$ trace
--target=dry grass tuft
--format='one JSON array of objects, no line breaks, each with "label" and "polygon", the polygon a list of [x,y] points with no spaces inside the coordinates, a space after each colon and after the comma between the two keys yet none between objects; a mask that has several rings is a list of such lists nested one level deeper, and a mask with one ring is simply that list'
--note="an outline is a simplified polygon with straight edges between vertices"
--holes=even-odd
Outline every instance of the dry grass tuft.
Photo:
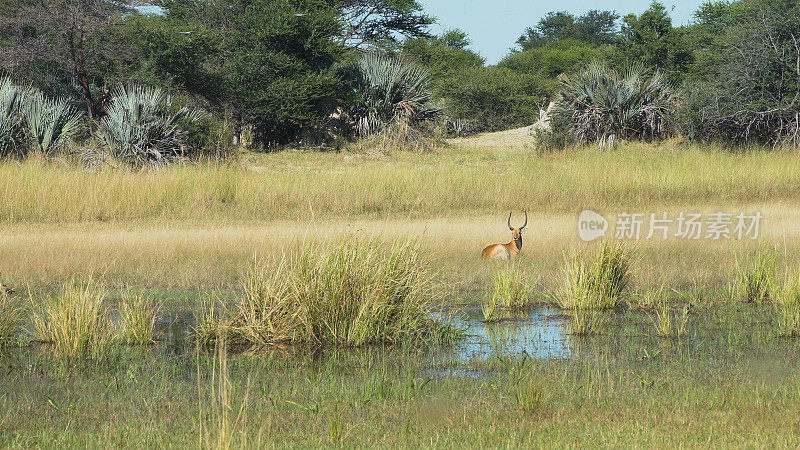
[{"label": "dry grass tuft", "polygon": [[151,297],[138,293],[128,292],[124,294],[118,310],[122,319],[122,327],[119,334],[120,339],[130,344],[139,345],[148,345],[154,342],[154,333],[155,321],[162,307],[163,306]]},{"label": "dry grass tuft", "polygon": [[74,281],[65,284],[60,294],[46,299],[43,305],[32,315],[36,338],[51,344],[55,353],[60,356],[71,357],[87,356],[98,357],[104,355],[112,340],[112,327],[104,304],[105,290],[90,278],[81,283]]},{"label": "dry grass tuft", "polygon": [[296,251],[266,263],[255,261],[247,275],[244,295],[230,320],[220,322],[217,328],[227,334],[233,343],[258,347],[280,344],[298,344],[356,346],[373,343],[416,343],[433,339],[445,339],[453,333],[450,327],[434,320],[430,313],[432,297],[429,278],[424,269],[417,247],[406,240],[399,240],[388,245],[378,240],[358,240],[339,244],[303,244]]}]

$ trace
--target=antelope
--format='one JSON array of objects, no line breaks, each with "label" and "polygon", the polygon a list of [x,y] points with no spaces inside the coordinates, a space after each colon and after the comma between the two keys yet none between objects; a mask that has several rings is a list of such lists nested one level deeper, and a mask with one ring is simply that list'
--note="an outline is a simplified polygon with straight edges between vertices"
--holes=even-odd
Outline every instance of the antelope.
[{"label": "antelope", "polygon": [[486,259],[506,259],[510,260],[518,254],[522,247],[522,234],[526,227],[528,222],[527,212],[525,212],[525,224],[519,228],[514,228],[511,224],[511,217],[512,213],[509,214],[508,222],[508,226],[512,233],[512,241],[506,244],[495,244],[487,246],[482,252],[482,257]]},{"label": "antelope", "polygon": [[[0,295],[4,294],[9,295],[10,295],[14,294],[14,290],[11,288],[3,284],[2,284],[1,278],[0,280]],[[0,279],[2,276],[0,273]]]}]

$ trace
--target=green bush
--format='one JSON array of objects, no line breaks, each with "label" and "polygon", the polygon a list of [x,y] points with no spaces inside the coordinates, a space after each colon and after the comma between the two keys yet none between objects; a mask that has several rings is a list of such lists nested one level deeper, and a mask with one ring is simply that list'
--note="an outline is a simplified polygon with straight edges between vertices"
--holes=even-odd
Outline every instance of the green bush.
[{"label": "green bush", "polygon": [[663,137],[670,132],[670,114],[674,106],[673,87],[659,71],[648,76],[642,66],[632,66],[622,73],[599,62],[594,62],[573,78],[562,74],[559,78],[561,87],[552,112],[554,136],[563,136],[574,144],[597,142],[602,146],[612,146],[615,139],[643,139],[648,140]]},{"label": "green bush", "polygon": [[473,130],[477,132],[495,131],[530,125],[539,119],[539,108],[546,96],[546,87],[533,75],[516,72],[505,67],[490,66],[467,70],[455,76],[447,85],[440,88],[447,114],[454,119],[461,119],[469,121]]}]

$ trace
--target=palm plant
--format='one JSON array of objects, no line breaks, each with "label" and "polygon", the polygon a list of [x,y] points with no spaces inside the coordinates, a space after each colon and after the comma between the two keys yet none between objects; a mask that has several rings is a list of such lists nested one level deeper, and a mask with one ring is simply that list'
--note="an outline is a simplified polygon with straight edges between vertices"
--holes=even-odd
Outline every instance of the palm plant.
[{"label": "palm plant", "polygon": [[442,110],[431,105],[431,93],[428,87],[429,75],[427,71],[403,59],[374,53],[367,53],[351,66],[351,89],[362,99],[354,112],[357,131],[361,136],[369,136],[383,131],[391,124],[395,122],[408,125],[432,119],[438,116]]},{"label": "palm plant", "polygon": [[21,137],[21,126],[22,116],[21,111],[27,95],[27,91],[15,85],[9,77],[0,77],[0,156],[5,156],[14,151],[15,146]]},{"label": "palm plant", "polygon": [[158,165],[184,155],[182,140],[186,133],[182,130],[179,123],[183,120],[198,121],[202,117],[199,112],[185,108],[174,113],[170,111],[171,98],[160,89],[131,84],[127,86],[119,86],[113,91],[110,103],[106,110],[106,115],[101,121],[98,133],[99,140],[116,157],[136,164],[147,163]]},{"label": "palm plant", "polygon": [[82,114],[75,110],[66,99],[60,99],[52,100],[45,97],[41,91],[34,91],[25,103],[23,110],[23,117],[28,133],[32,139],[36,151],[43,155],[48,155],[53,149],[66,146],[81,129]]},{"label": "palm plant", "polygon": [[552,114],[566,120],[555,120],[554,123],[566,123],[572,138],[579,144],[596,141],[602,146],[612,147],[616,138],[653,139],[667,131],[668,116],[674,97],[673,88],[662,73],[657,71],[648,77],[641,65],[630,66],[623,74],[599,62],[594,62],[575,77],[571,78],[563,74],[559,76],[561,88]]}]

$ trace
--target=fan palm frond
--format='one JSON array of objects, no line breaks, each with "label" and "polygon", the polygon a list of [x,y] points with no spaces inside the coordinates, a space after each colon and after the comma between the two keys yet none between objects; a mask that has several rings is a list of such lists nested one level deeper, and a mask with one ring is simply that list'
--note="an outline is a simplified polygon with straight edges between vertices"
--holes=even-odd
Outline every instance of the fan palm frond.
[{"label": "fan palm frond", "polygon": [[24,121],[28,132],[32,138],[36,151],[47,156],[53,149],[65,146],[81,129],[82,114],[77,111],[66,99],[60,99],[52,100],[45,97],[42,93],[37,91],[31,94],[25,103],[23,110]]},{"label": "fan palm frond", "polygon": [[201,112],[184,108],[174,113],[169,110],[171,99],[163,90],[132,84],[127,86],[119,86],[112,93],[112,99],[106,111],[107,115],[101,120],[98,136],[100,140],[115,157],[134,163],[147,163],[159,165],[184,155],[182,140],[186,133],[181,129],[179,122],[183,120],[198,121],[203,117]]}]

